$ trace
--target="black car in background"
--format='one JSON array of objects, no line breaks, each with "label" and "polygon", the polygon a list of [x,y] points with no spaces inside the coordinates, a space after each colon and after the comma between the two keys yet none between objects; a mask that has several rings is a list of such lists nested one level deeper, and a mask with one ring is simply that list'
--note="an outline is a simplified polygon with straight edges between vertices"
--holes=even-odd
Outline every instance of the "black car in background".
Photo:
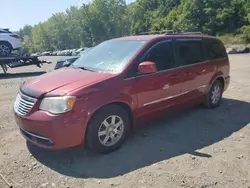
[{"label": "black car in background", "polygon": [[91,48],[89,48],[85,49],[86,50],[80,52],[77,56],[74,56],[62,58],[58,61],[57,62],[55,68],[54,66],[54,70],[64,67],[68,67],[82,55],[89,51]]}]

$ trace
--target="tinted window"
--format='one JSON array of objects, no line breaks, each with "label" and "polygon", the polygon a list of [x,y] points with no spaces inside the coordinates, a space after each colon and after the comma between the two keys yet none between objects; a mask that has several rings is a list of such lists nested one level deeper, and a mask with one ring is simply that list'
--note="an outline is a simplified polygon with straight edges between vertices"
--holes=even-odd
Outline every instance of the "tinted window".
[{"label": "tinted window", "polygon": [[157,68],[157,71],[159,71],[173,68],[174,66],[174,60],[173,56],[172,43],[168,42],[160,42],[162,43],[157,44],[151,49],[150,50],[146,55],[146,57],[142,60],[145,61],[150,61],[155,63]]},{"label": "tinted window", "polygon": [[210,60],[215,59],[222,58],[226,57],[226,53],[223,45],[220,41],[212,39],[204,39],[204,44],[206,51],[207,58]]},{"label": "tinted window", "polygon": [[203,53],[202,44],[202,40],[177,40],[176,43],[176,51],[178,62],[181,65],[189,65],[202,62],[205,60]]}]

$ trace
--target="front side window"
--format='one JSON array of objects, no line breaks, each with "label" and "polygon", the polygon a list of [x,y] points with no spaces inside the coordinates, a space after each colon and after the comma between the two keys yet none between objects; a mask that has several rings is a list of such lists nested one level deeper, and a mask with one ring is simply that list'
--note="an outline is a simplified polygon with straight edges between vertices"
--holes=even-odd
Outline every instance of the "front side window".
[{"label": "front side window", "polygon": [[75,61],[72,66],[89,70],[97,72],[111,73],[112,74],[120,73],[125,67],[129,62],[131,60],[147,41],[135,40],[110,40],[102,43],[94,47],[86,53],[83,53],[80,57],[80,58]]},{"label": "front side window", "polygon": [[183,66],[188,65],[190,65],[198,63],[205,61],[202,45],[202,40],[177,40],[176,42],[176,46],[175,48],[178,60],[179,65]]},{"label": "front side window", "polygon": [[144,61],[150,61],[155,63],[157,68],[157,71],[160,71],[169,69],[174,68],[174,59],[172,47],[172,43],[170,42],[159,42],[161,43],[157,44],[148,52],[143,60]]}]

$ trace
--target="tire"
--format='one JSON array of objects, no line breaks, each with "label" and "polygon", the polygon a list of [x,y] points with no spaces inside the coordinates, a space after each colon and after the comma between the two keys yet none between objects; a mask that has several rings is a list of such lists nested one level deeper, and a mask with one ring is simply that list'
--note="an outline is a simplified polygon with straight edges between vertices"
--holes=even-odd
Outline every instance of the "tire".
[{"label": "tire", "polygon": [[12,50],[12,48],[10,44],[6,42],[0,42],[0,56],[9,56],[11,54]]},{"label": "tire", "polygon": [[203,106],[209,109],[212,109],[218,107],[220,105],[223,92],[223,84],[220,80],[216,80],[212,85],[206,98],[205,103],[204,101]]},{"label": "tire", "polygon": [[[87,144],[90,149],[95,152],[102,153],[109,153],[116,150],[122,146],[128,136],[130,128],[130,125],[131,121],[128,114],[126,110],[121,107],[117,105],[109,105],[105,107],[104,107],[99,111],[94,116],[90,121],[88,125],[86,138]],[[112,120],[115,120],[115,123],[112,124]],[[116,124],[118,126],[113,126]],[[106,120],[106,123],[103,122]]]}]

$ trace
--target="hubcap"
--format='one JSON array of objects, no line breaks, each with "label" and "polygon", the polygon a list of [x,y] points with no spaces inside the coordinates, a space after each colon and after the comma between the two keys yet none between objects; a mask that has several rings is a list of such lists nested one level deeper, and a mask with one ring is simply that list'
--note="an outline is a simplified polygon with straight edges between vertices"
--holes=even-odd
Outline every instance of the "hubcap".
[{"label": "hubcap", "polygon": [[211,101],[213,104],[217,104],[219,102],[221,95],[221,87],[220,89],[219,85],[215,85],[212,90],[211,97]]},{"label": "hubcap", "polygon": [[0,55],[9,55],[10,53],[10,48],[8,46],[4,45],[1,45],[0,43]]},{"label": "hubcap", "polygon": [[124,127],[124,123],[122,119],[118,116],[116,115],[112,115],[108,117],[101,123],[98,133],[99,141],[105,146],[112,146],[118,142],[122,136],[123,135]]}]

